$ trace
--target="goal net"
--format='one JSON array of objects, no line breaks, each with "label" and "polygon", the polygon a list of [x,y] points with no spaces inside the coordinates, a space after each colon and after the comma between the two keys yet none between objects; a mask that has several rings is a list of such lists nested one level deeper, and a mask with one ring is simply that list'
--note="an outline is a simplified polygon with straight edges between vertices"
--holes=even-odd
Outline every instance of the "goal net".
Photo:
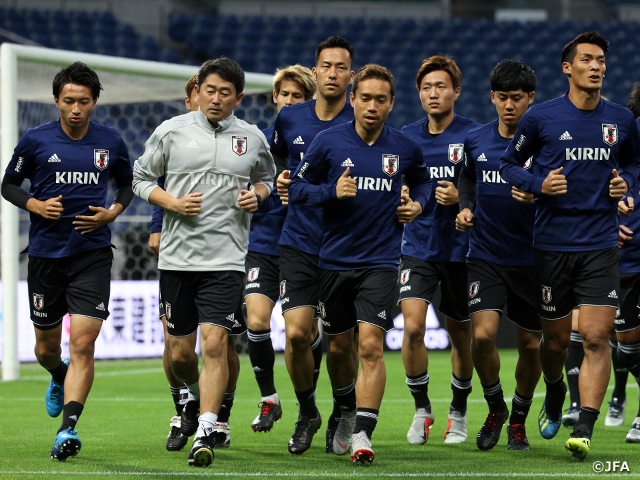
[{"label": "goal net", "polygon": [[[0,104],[0,147],[3,175],[19,138],[30,128],[59,118],[59,113],[53,102],[52,79],[63,66],[80,60],[96,71],[104,88],[91,119],[116,128],[127,144],[132,162],[143,153],[145,142],[157,126],[163,121],[186,111],[183,100],[185,83],[197,71],[198,67],[25,46],[4,43],[0,48],[1,99]],[[18,379],[18,316],[23,316],[22,305],[27,308],[23,282],[26,278],[26,259],[18,253],[27,246],[29,215],[3,200],[1,204],[2,316],[2,340],[0,344],[3,380]],[[156,262],[147,246],[151,206],[136,197],[126,211],[112,225],[112,240],[115,246],[112,280],[144,281],[157,279]],[[139,292],[131,294],[133,288],[113,289],[110,321],[115,322],[116,333],[132,338],[151,337],[151,342],[162,342],[162,330],[160,322],[154,322],[155,331],[144,331],[143,317],[150,316],[157,318],[157,297],[142,294],[142,286]],[[264,129],[271,124],[275,116],[275,108],[270,99],[272,76],[266,74],[246,73],[245,97],[234,113],[239,117]],[[140,322],[129,325],[122,319],[125,308]]]}]

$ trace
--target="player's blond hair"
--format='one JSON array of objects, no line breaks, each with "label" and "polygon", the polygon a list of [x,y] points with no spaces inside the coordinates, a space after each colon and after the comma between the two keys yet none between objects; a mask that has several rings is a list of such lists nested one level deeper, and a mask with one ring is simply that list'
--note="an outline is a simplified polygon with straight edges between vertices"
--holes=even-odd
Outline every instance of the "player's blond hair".
[{"label": "player's blond hair", "polygon": [[195,87],[197,80],[197,73],[195,73],[188,81],[185,86],[185,92],[187,97],[190,98],[193,90]]},{"label": "player's blond hair", "polygon": [[290,81],[296,83],[303,89],[305,101],[312,99],[316,91],[316,83],[310,69],[298,64],[296,64],[282,69],[277,70],[273,80],[273,84],[274,92],[279,93],[283,82],[286,81]]},{"label": "player's blond hair", "polygon": [[416,75],[416,85],[419,91],[420,89],[420,85],[424,77],[429,73],[436,71],[444,71],[449,75],[454,90],[461,88],[462,76],[460,69],[454,60],[448,56],[440,55],[435,55],[424,60]]}]

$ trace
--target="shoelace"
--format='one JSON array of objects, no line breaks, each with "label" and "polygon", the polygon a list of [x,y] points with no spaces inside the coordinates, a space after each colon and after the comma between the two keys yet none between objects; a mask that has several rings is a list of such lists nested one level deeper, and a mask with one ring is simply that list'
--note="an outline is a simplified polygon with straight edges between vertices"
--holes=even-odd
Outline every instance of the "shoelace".
[{"label": "shoelace", "polygon": [[519,425],[512,425],[513,430],[513,439],[517,442],[524,442],[525,438],[525,431],[522,425],[518,424]]},{"label": "shoelace", "polygon": [[309,421],[305,419],[301,418],[296,422],[295,426],[295,430],[292,436],[292,438],[296,440],[301,440],[302,436],[306,435],[306,431],[309,425]]},{"label": "shoelace", "polygon": [[489,413],[487,420],[484,425],[485,429],[492,429],[498,426],[499,420],[502,416],[502,413],[490,412]]},{"label": "shoelace", "polygon": [[269,416],[272,410],[275,406],[276,405],[268,402],[262,402],[260,403],[261,411],[260,415],[265,416]]}]

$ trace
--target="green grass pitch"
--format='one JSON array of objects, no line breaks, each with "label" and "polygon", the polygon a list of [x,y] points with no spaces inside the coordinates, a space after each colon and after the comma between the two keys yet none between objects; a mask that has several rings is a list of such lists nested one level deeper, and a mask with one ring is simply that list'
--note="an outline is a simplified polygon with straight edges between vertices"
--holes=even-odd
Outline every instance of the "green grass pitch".
[{"label": "green grass pitch", "polygon": [[[258,478],[510,478],[583,478],[593,476],[613,476],[614,472],[594,473],[594,462],[602,462],[603,468],[614,469],[614,462],[619,462],[615,476],[640,477],[640,444],[627,444],[624,439],[638,408],[637,391],[632,377],[627,387],[628,405],[624,426],[604,427],[605,407],[597,423],[590,455],[582,462],[571,460],[563,446],[570,433],[563,427],[555,439],[544,441],[537,431],[537,415],[542,402],[543,388],[539,387],[526,425],[531,448],[528,452],[506,451],[506,428],[493,451],[480,452],[475,445],[475,437],[486,416],[487,409],[479,382],[475,376],[468,410],[469,440],[462,445],[444,445],[442,441],[450,398],[450,368],[448,352],[435,352],[430,355],[430,397],[436,419],[426,446],[410,446],[405,437],[414,412],[412,398],[407,388],[400,355],[396,352],[386,354],[387,384],[377,428],[372,440],[376,457],[372,467],[351,464],[348,456],[341,457],[325,454],[324,428],[331,409],[330,387],[324,364],[318,386],[317,397],[324,423],[309,451],[300,456],[291,456],[286,448],[297,416],[297,407],[282,355],[276,357],[276,383],[283,406],[283,417],[269,433],[254,433],[249,425],[258,412],[259,393],[247,355],[241,355],[241,372],[231,417],[231,448],[217,451],[212,467],[197,469],[187,465],[188,446],[181,452],[167,452],[164,446],[173,407],[160,359],[97,361],[93,388],[77,429],[83,444],[81,452],[65,462],[51,461],[48,456],[60,421],[47,416],[44,406],[44,395],[49,376],[36,363],[21,366],[21,380],[14,382],[0,382],[0,478],[92,479],[103,478],[183,478],[187,477]],[[516,351],[504,350],[502,356],[502,383],[507,398],[513,394]],[[619,470],[625,461],[627,469]]]}]

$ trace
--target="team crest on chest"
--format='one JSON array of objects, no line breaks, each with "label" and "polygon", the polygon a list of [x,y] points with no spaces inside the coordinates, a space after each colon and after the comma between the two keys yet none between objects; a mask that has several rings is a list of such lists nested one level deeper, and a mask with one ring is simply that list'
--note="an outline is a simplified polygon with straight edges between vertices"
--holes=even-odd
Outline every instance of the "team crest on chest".
[{"label": "team crest on chest", "polygon": [[605,144],[611,146],[617,143],[618,139],[618,130],[616,124],[602,124],[602,130],[603,140]]},{"label": "team crest on chest", "polygon": [[478,281],[474,281],[476,282],[471,282],[469,286],[469,298],[473,298],[478,294],[479,290],[479,286],[480,282]]},{"label": "team crest on chest", "polygon": [[232,151],[238,155],[244,155],[247,151],[247,137],[241,136],[232,136]]},{"label": "team crest on chest", "polygon": [[392,176],[398,172],[399,168],[399,156],[391,154],[382,154],[382,166],[383,170],[387,175]]},{"label": "team crest on chest", "polygon": [[409,281],[410,275],[410,269],[405,269],[407,270],[402,270],[400,276],[400,282],[403,286],[405,284]]},{"label": "team crest on chest", "polygon": [[42,294],[33,293],[33,303],[34,307],[38,310],[42,310],[44,307],[44,295]]},{"label": "team crest on chest", "polygon": [[109,158],[109,150],[103,149],[94,149],[94,164],[98,169],[102,171],[108,166]]},{"label": "team crest on chest", "polygon": [[458,164],[464,157],[463,152],[463,144],[449,144],[448,151],[448,158],[450,162],[454,164]]},{"label": "team crest on chest", "polygon": [[546,305],[552,301],[551,287],[542,285],[542,299]]},{"label": "team crest on chest", "polygon": [[253,268],[249,269],[247,276],[248,281],[252,282],[253,281],[257,279],[259,275],[259,272],[260,268]]}]

